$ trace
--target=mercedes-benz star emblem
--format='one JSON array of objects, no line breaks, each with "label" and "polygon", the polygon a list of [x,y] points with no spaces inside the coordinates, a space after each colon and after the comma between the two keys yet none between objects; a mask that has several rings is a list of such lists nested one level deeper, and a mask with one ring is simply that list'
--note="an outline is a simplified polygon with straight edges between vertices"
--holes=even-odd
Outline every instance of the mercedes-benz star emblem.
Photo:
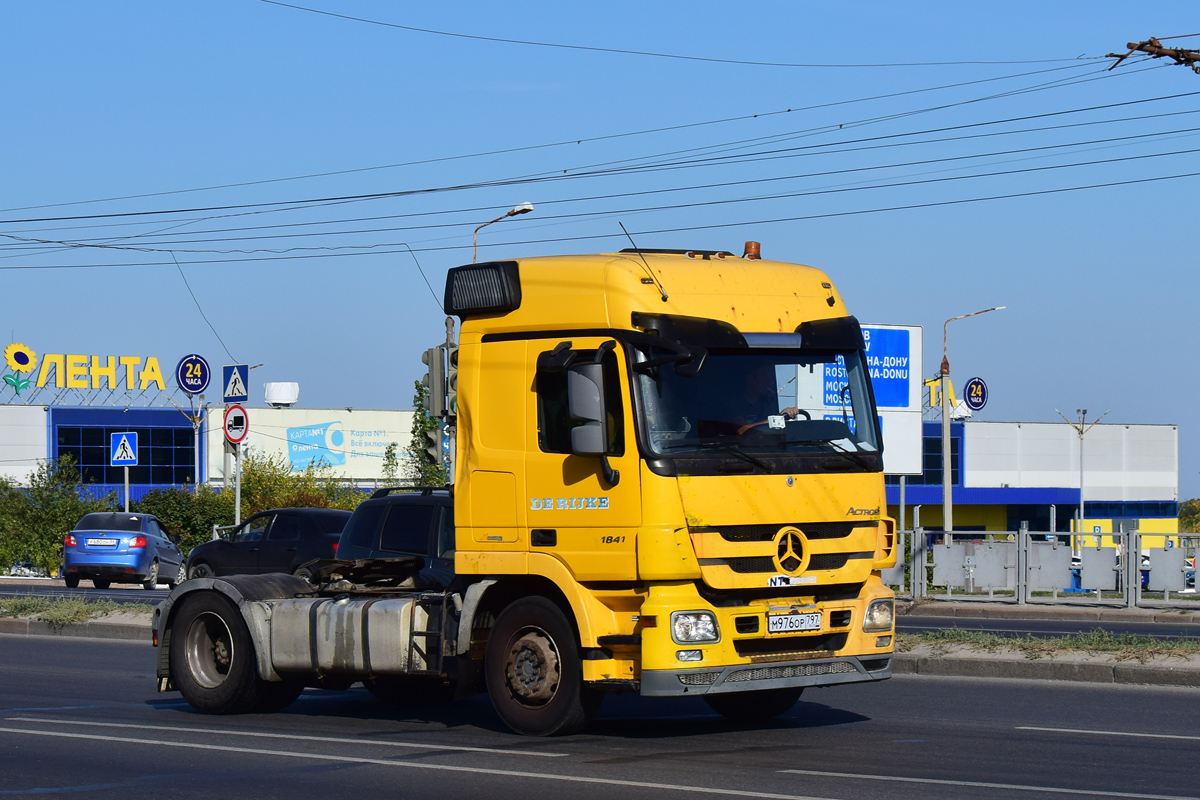
[{"label": "mercedes-benz star emblem", "polygon": [[777,551],[776,564],[784,573],[793,574],[799,572],[803,562],[803,541],[798,532],[793,529],[782,531],[777,541]]}]

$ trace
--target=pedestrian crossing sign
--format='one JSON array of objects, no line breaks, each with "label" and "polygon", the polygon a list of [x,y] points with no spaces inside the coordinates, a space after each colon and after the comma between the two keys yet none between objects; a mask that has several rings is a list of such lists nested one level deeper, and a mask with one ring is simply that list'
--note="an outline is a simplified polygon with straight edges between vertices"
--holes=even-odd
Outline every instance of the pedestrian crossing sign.
[{"label": "pedestrian crossing sign", "polygon": [[239,403],[248,401],[248,365],[241,364],[237,365],[225,365],[222,370],[223,376],[223,402],[227,404],[232,403]]},{"label": "pedestrian crossing sign", "polygon": [[138,462],[138,434],[134,432],[119,432],[110,434],[111,445],[110,450],[110,466],[136,466]]}]

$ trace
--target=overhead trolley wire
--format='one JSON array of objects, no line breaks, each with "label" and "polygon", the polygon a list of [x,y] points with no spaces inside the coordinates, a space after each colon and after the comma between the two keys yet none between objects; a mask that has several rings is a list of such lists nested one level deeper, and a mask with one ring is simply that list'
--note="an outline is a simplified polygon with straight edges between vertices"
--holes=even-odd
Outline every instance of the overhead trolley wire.
[{"label": "overhead trolley wire", "polygon": [[946,61],[841,64],[833,63],[799,63],[741,60],[606,47],[580,45],[477,35],[412,26],[344,14],[273,0],[259,0],[264,3],[334,18],[422,34],[495,43],[658,58],[741,66],[796,68],[862,68],[976,65],[1002,65],[1044,63],[1084,60],[1098,60],[1104,57],[1087,57],[1048,59],[1008,60],[968,60]]}]

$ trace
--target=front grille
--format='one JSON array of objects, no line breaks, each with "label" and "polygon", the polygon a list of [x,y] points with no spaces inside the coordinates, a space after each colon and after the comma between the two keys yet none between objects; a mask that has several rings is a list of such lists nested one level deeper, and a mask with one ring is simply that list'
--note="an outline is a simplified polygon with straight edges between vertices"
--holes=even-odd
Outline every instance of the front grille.
[{"label": "front grille", "polygon": [[863,668],[870,672],[880,671],[886,668],[890,662],[890,658],[878,658],[874,659],[860,659]]},{"label": "front grille", "polygon": [[853,665],[847,662],[834,662],[828,663],[794,665],[781,667],[757,668],[744,669],[732,673],[726,678],[726,682],[739,682],[815,676],[819,675],[857,672]]},{"label": "front grille", "polygon": [[[718,563],[722,561],[734,572],[739,574],[770,573],[778,572],[773,559],[767,556],[756,556],[754,557],[734,557],[723,559],[705,559],[703,563]],[[873,553],[869,552],[861,553],[844,553],[816,554],[811,557],[807,570],[835,570],[844,567],[849,560],[856,559],[865,559],[873,557]]]},{"label": "front grille", "polygon": [[682,684],[691,686],[710,685],[716,681],[721,672],[705,672],[703,673],[696,673],[677,675],[678,679]]},{"label": "front grille", "polygon": [[769,657],[777,659],[784,657],[790,657],[800,653],[823,652],[832,652],[844,648],[849,634],[842,632],[811,635],[789,636],[755,639],[739,639],[734,641],[735,649],[739,656],[753,658]]},{"label": "front grille", "polygon": [[733,572],[741,574],[768,572],[774,572],[776,571],[772,557],[763,556],[761,557],[751,557],[729,558],[725,559],[725,562]]},{"label": "front grille", "polygon": [[852,616],[851,610],[838,610],[830,612],[830,626],[835,628],[846,627],[850,624]]},{"label": "front grille", "polygon": [[719,532],[722,538],[729,542],[761,542],[773,540],[781,528],[788,525],[793,525],[801,530],[809,540],[846,538],[857,527],[876,527],[878,523],[874,522],[818,522],[814,523],[788,523],[714,526],[691,528],[691,533]]}]

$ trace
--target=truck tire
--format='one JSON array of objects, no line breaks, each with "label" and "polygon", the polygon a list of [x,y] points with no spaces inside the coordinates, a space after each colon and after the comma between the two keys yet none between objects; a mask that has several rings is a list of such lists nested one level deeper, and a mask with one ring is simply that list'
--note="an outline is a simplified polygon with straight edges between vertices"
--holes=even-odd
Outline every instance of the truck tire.
[{"label": "truck tire", "polygon": [[174,683],[188,703],[200,713],[219,714],[243,713],[254,710],[264,701],[264,682],[258,677],[254,644],[240,612],[230,601],[214,591],[204,591],[186,595],[173,626],[170,665]]},{"label": "truck tire", "polygon": [[768,720],[783,714],[795,705],[803,691],[803,687],[772,689],[747,692],[723,693],[703,696],[705,700],[714,711],[731,720],[746,721]]},{"label": "truck tire", "polygon": [[514,732],[535,736],[564,735],[582,730],[599,706],[603,694],[587,688],[582,682],[582,664],[574,629],[556,604],[544,597],[527,597],[513,603],[501,613],[489,635],[484,666],[488,693],[499,716]]}]

